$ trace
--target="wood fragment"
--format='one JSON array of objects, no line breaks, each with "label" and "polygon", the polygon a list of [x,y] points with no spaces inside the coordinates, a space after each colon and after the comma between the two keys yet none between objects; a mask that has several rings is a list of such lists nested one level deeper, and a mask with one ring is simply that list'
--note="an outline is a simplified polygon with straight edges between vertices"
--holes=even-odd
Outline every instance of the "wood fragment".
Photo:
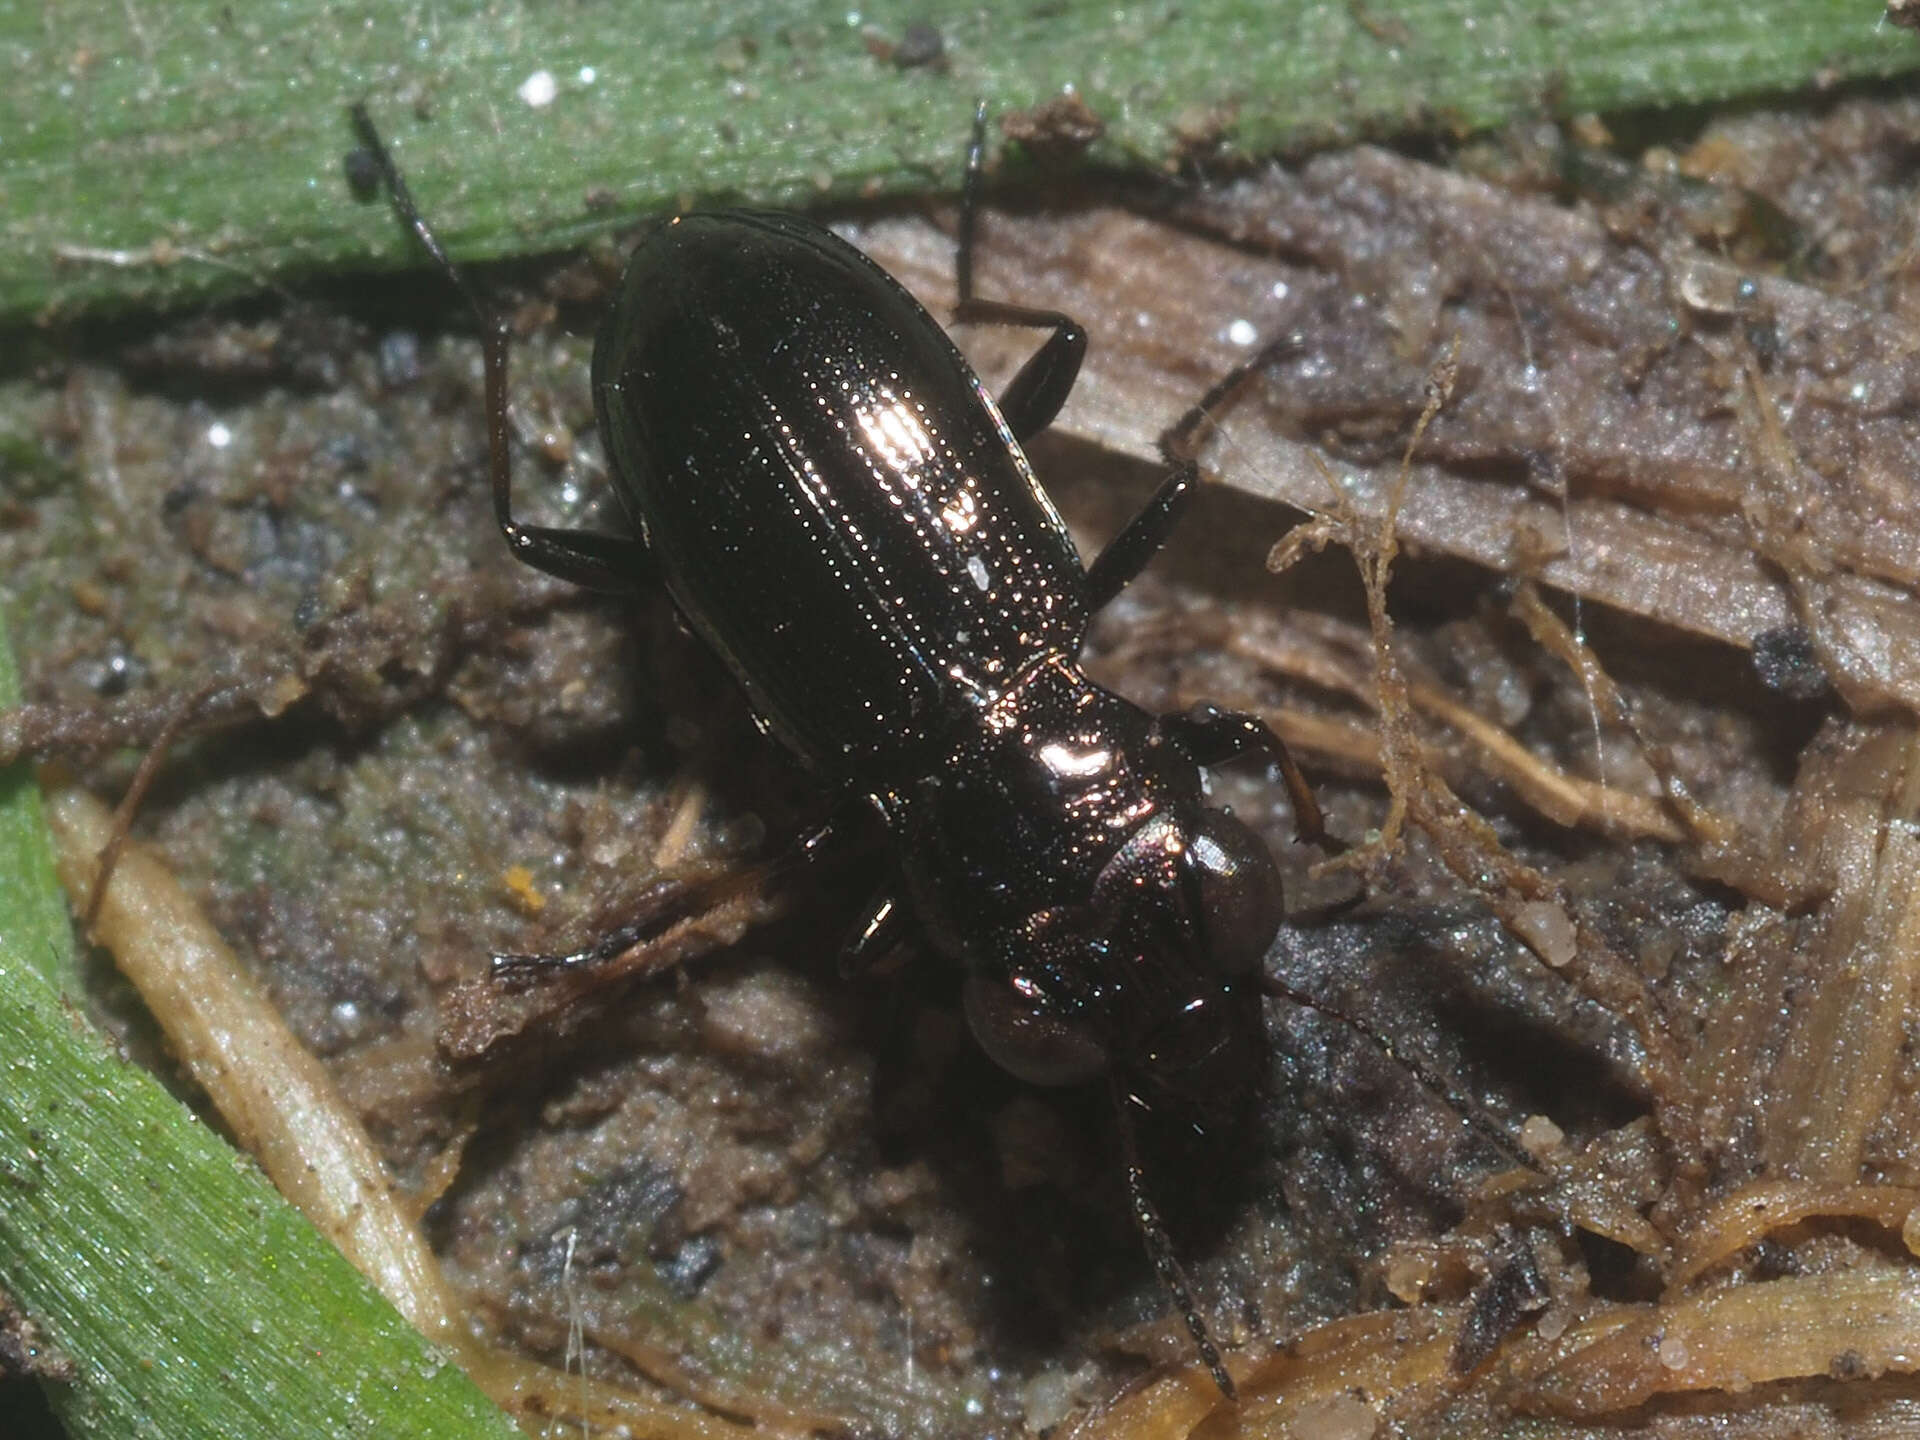
[{"label": "wood fragment", "polygon": [[[1445,326],[1462,336],[1467,390],[1420,447],[1396,526],[1404,541],[1744,649],[1766,634],[1813,621],[1832,674],[1856,705],[1920,707],[1920,500],[1907,478],[1920,470],[1912,438],[1885,407],[1920,381],[1902,320],[1761,269],[1733,272],[1739,321],[1776,337],[1771,370],[1745,410],[1720,403],[1729,385],[1749,387],[1740,328],[1686,303],[1711,255],[1638,246],[1594,217],[1382,151],[1360,148],[1186,198],[1179,208],[1187,233],[1114,209],[1035,221],[997,216],[986,264],[1020,268],[1025,288],[1085,320],[1125,308],[1102,326],[1092,379],[1074,394],[1058,423],[1072,434],[1149,459],[1159,423],[1242,357],[1221,317],[1244,317],[1262,338],[1293,332],[1303,344],[1227,415],[1208,456],[1214,479],[1312,515],[1328,512],[1328,464],[1346,505],[1371,521],[1385,516],[1398,479],[1398,445],[1419,411],[1423,370]],[[944,244],[902,223],[866,227],[860,241],[933,303],[944,303],[951,265]],[[1822,565],[1802,597],[1775,563],[1790,515],[1818,515]],[[973,340],[991,362],[1004,338]]]},{"label": "wood fragment", "polygon": [[[632,1433],[664,1440],[725,1440],[752,1428],[619,1387],[563,1374],[476,1341],[420,1232],[395,1200],[392,1182],[357,1117],[345,1107],[325,1070],[292,1034],[238,959],[158,860],[142,845],[127,846],[101,900],[97,932],[167,1035],[170,1045],[237,1137],[274,1182],[423,1335],[446,1348],[495,1402],[523,1417],[549,1416],[632,1427]],[[112,813],[82,789],[69,786],[49,791],[46,804],[63,885],[76,897],[90,893],[100,853],[113,831]]]}]

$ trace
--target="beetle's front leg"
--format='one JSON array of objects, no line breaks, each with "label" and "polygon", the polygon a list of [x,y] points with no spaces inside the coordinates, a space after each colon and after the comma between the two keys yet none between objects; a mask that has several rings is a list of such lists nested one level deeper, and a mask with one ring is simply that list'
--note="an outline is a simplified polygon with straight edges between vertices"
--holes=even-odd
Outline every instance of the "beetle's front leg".
[{"label": "beetle's front leg", "polygon": [[1184,711],[1160,717],[1160,733],[1200,767],[1218,765],[1252,752],[1263,754],[1280,768],[1295,814],[1297,838],[1327,849],[1334,844],[1325,829],[1323,816],[1315,794],[1282,739],[1262,719],[1240,712],[1230,711],[1205,701]]}]

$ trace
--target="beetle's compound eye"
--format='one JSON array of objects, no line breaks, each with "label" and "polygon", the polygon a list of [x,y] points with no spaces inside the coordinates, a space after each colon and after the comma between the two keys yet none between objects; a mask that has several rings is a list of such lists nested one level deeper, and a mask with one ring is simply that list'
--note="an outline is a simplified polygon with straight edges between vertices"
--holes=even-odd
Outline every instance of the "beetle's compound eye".
[{"label": "beetle's compound eye", "polygon": [[1067,1085],[1089,1080],[1105,1070],[1108,1058],[1083,1019],[1067,1013],[1024,976],[998,977],[975,974],[966,979],[963,994],[964,1011],[974,1036],[989,1058],[1020,1080],[1039,1085]]},{"label": "beetle's compound eye", "polygon": [[1222,810],[1206,810],[1187,848],[1199,888],[1204,967],[1211,973],[1229,977],[1249,974],[1259,966],[1285,916],[1280,875],[1266,846],[1252,830]]}]

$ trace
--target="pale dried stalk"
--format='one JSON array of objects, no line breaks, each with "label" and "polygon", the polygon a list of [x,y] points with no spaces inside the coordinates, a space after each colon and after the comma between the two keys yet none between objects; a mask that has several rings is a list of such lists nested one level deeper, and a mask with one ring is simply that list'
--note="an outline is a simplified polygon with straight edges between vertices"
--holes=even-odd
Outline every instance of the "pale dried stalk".
[{"label": "pale dried stalk", "polygon": [[[1920,708],[1920,607],[1912,565],[1917,516],[1903,484],[1911,460],[1867,404],[1847,398],[1850,379],[1877,393],[1905,385],[1912,346],[1903,321],[1786,278],[1745,270],[1733,276],[1751,316],[1790,336],[1830,335],[1819,362],[1770,377],[1773,386],[1821,397],[1796,424],[1846,426],[1855,462],[1831,475],[1775,469],[1785,483],[1757,485],[1750,454],[1794,438],[1769,418],[1708,413],[1646,413],[1630,382],[1654,304],[1667,306],[1681,340],[1666,358],[1704,369],[1741,362],[1701,337],[1685,280],[1727,264],[1697,251],[1660,257],[1669,295],[1650,301],[1627,282],[1648,257],[1594,216],[1381,151],[1360,148],[1245,183],[1184,198],[1185,229],[1118,210],[996,218],[982,264],[1027,274],[1026,291],[1076,316],[1093,334],[1086,372],[1058,422],[1062,431],[1129,455],[1152,460],[1160,427],[1248,352],[1229,338],[1228,318],[1245,317],[1265,336],[1300,328],[1310,349],[1363,365],[1326,321],[1342,307],[1306,303],[1309,295],[1342,290],[1400,321],[1402,355],[1428,354],[1440,319],[1467,332],[1476,406],[1437,447],[1444,459],[1418,462],[1396,528],[1411,543],[1743,649],[1793,623],[1808,627],[1835,682],[1855,706]],[[1269,402],[1250,394],[1235,408],[1213,466],[1221,482],[1317,515],[1329,514],[1317,416],[1277,381]],[[860,243],[936,307],[951,300],[951,241],[917,221],[869,225]],[[1392,459],[1335,460],[1349,511],[1378,523],[1401,476]],[[1509,318],[1523,308],[1552,317],[1555,362],[1538,371]],[[1410,409],[1406,395],[1375,393],[1358,383],[1320,388],[1384,422]],[[1803,546],[1776,566],[1794,509],[1820,506],[1818,554]],[[1490,459],[1520,471],[1544,456],[1559,486],[1488,479]],[[1330,240],[1348,225],[1390,245],[1350,255]],[[1424,279],[1424,305],[1384,283],[1394,278]],[[1582,278],[1620,304],[1599,305],[1581,290]],[[1555,402],[1574,392],[1598,397],[1591,408]]]},{"label": "pale dried stalk", "polygon": [[1792,1016],[1785,1056],[1769,1084],[1764,1156],[1775,1172],[1836,1183],[1859,1180],[1870,1134],[1894,1099],[1920,967],[1920,845],[1912,824],[1920,809],[1920,731],[1906,718],[1878,724],[1845,727],[1829,745],[1813,750],[1796,786],[1797,848],[1814,851],[1816,871],[1830,890],[1816,914],[1818,931],[1808,958],[1821,983],[1810,987]]},{"label": "pale dried stalk", "polygon": [[[94,933],[135,986],[182,1064],[275,1185],[362,1271],[415,1328],[437,1344],[458,1341],[457,1306],[444,1284],[437,1263],[412,1226],[392,1203],[389,1180],[360,1123],[344,1106],[327,1072],[288,1030],[263,991],[163,865],[143,845],[127,845],[101,901]],[[71,895],[91,893],[99,856],[113,834],[113,815],[93,797],[76,786],[53,786],[45,796],[60,878]]]},{"label": "pale dried stalk", "polygon": [[1866,1184],[1831,1184],[1801,1180],[1763,1180],[1748,1184],[1714,1202],[1693,1221],[1677,1247],[1667,1299],[1678,1299],[1682,1290],[1714,1266],[1724,1262],[1771,1233],[1818,1218],[1866,1219],[1900,1235],[1911,1252],[1920,1241],[1920,1188]]},{"label": "pale dried stalk", "polygon": [[1411,685],[1393,645],[1386,596],[1399,546],[1396,527],[1419,440],[1452,391],[1457,345],[1437,364],[1428,383],[1426,404],[1408,444],[1399,486],[1389,496],[1378,522],[1347,512],[1299,526],[1289,540],[1308,532],[1291,550],[1278,545],[1269,568],[1310,546],[1339,542],[1352,552],[1365,591],[1374,662],[1376,703],[1381,717],[1383,771],[1391,801],[1377,838],[1330,863],[1362,868],[1379,863],[1400,844],[1403,825],[1409,818],[1424,832],[1447,868],[1476,891],[1504,925],[1582,991],[1631,1024],[1643,1047],[1643,1072],[1676,1166],[1676,1184],[1689,1191],[1705,1179],[1697,1098],[1678,1049],[1642,977],[1587,920],[1569,906],[1560,884],[1508,852],[1485,819],[1468,807],[1424,761],[1413,727]]},{"label": "pale dried stalk", "polygon": [[1421,1306],[1411,1310],[1378,1312],[1333,1321],[1309,1330],[1236,1372],[1242,1402],[1230,1407],[1190,1367],[1123,1396],[1108,1409],[1085,1416],[1068,1431],[1067,1440],[1183,1440],[1202,1433],[1216,1437],[1301,1435],[1377,1433],[1382,1419],[1412,1420],[1463,1389],[1467,1378],[1453,1373],[1449,1363],[1466,1312],[1464,1307]]},{"label": "pale dried stalk", "polygon": [[[1688,834],[1661,801],[1573,775],[1533,753],[1499,726],[1429,681],[1409,681],[1409,696],[1416,708],[1455,729],[1474,746],[1488,770],[1511,785],[1519,797],[1555,823],[1629,837],[1678,842]],[[1239,632],[1225,640],[1226,648],[1260,664],[1273,674],[1340,691],[1373,709],[1375,696],[1371,680],[1351,665],[1328,665],[1321,656],[1306,656],[1299,645],[1276,645],[1258,634]],[[1375,727],[1285,709],[1262,712],[1291,746],[1348,763],[1378,768],[1380,751]],[[1430,766],[1441,760],[1438,750],[1427,746],[1424,757]]]},{"label": "pale dried stalk", "polygon": [[1904,1269],[1859,1269],[1830,1274],[1742,1284],[1709,1290],[1673,1304],[1602,1307],[1569,1328],[1555,1342],[1526,1342],[1510,1359],[1515,1379],[1502,1398],[1521,1411],[1571,1417],[1597,1417],[1628,1410],[1657,1396],[1712,1391],[1741,1392],[1767,1382],[1832,1376],[1910,1373],[1920,1366],[1920,1274]]},{"label": "pale dried stalk", "polygon": [[[345,1105],[324,1068],[292,1035],[268,999],[190,897],[146,846],[128,844],[102,896],[95,934],[136,988],[186,1069],[282,1194],[298,1207],[426,1338],[446,1348],[492,1400],[530,1423],[550,1415],[627,1428],[629,1434],[665,1440],[729,1440],[751,1428],[597,1382],[562,1375],[526,1359],[489,1349],[471,1336],[433,1255],[395,1197],[390,1179],[357,1116]],[[113,828],[112,812],[76,785],[49,784],[45,800],[61,881],[72,896],[88,895]]]}]

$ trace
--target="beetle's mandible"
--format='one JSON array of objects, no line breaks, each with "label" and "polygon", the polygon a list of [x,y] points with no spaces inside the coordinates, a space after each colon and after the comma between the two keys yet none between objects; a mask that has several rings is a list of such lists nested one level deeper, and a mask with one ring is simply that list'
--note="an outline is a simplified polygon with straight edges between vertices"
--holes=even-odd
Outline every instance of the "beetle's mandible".
[{"label": "beetle's mandible", "polygon": [[363,108],[352,119],[402,218],[474,306],[483,326],[492,493],[499,526],[516,556],[543,571],[597,589],[630,590],[658,576],[690,626],[726,661],[765,727],[840,793],[869,801],[894,839],[895,868],[850,945],[855,963],[889,948],[909,921],[941,955],[965,968],[964,1012],[985,1052],[1014,1075],[1042,1085],[1105,1080],[1116,1100],[1130,1201],[1153,1261],[1223,1392],[1233,1384],[1185,1283],[1148,1189],[1133,1131],[1143,1115],[1205,1134],[1239,1125],[1265,1064],[1257,970],[1283,918],[1280,878],[1264,845],[1241,821],[1204,803],[1199,769],[1256,750],[1281,764],[1303,835],[1320,833],[1318,808],[1280,740],[1258,719],[1205,706],[1158,718],[1087,679],[1077,659],[1090,620],[1157,552],[1196,488],[1191,438],[1242,366],[1165,436],[1169,473],[1150,503],[1086,568],[1021,449],[1063,406],[1085,352],[1086,334],[1066,315],[974,298],[970,262],[985,114],[976,112],[963,196],[957,320],[1029,326],[1051,332],[995,403],[937,322],[888,274],[826,228],[790,214],[739,210],[684,214],[660,224],[635,248],[592,353],[592,391],[614,488],[631,536],[525,527],[511,513],[505,330],[478,299],[421,217]]}]

